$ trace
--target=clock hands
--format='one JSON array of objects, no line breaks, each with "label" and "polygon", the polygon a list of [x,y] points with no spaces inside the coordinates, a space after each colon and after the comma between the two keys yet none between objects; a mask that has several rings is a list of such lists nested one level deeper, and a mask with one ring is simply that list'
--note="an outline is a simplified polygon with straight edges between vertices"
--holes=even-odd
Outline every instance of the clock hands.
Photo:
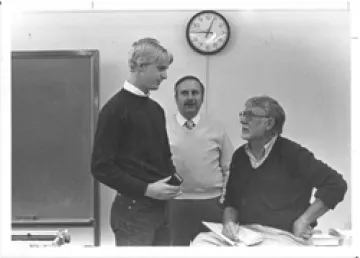
[{"label": "clock hands", "polygon": [[213,34],[213,32],[209,31],[211,32],[209,32],[205,30],[201,30],[197,31],[190,31],[190,33],[209,33]]},{"label": "clock hands", "polygon": [[207,31],[205,37],[207,38],[209,33],[211,32],[211,29],[213,25],[214,20],[214,16]]},{"label": "clock hands", "polygon": [[200,34],[205,33],[205,38],[208,38],[209,34],[213,36],[209,41],[212,41],[214,39],[214,35],[216,38],[216,33],[215,33],[211,31],[215,18],[214,20],[214,16],[213,18],[208,29],[206,30],[200,30],[190,31],[190,33],[198,33]]}]

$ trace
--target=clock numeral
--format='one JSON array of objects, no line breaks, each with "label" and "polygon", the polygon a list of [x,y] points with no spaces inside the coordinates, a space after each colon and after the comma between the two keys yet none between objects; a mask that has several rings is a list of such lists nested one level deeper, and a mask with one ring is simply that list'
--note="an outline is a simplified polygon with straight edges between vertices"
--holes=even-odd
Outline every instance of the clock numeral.
[{"label": "clock numeral", "polygon": [[193,27],[197,28],[201,26],[200,25],[199,23],[195,23],[194,22]]},{"label": "clock numeral", "polygon": [[204,18],[200,17],[197,19],[201,22],[204,20],[202,19]]},{"label": "clock numeral", "polygon": [[206,19],[209,20],[213,17],[210,15],[206,15]]},{"label": "clock numeral", "polygon": [[202,46],[204,44],[201,42],[199,42],[199,45]]},{"label": "clock numeral", "polygon": [[219,25],[219,29],[220,28],[224,27],[224,23],[220,23]]},{"label": "clock numeral", "polygon": [[218,46],[217,43],[214,43],[213,46],[215,48],[219,47]]},{"label": "clock numeral", "polygon": [[210,50],[210,46],[207,45],[206,48],[207,52],[208,51]]},{"label": "clock numeral", "polygon": [[219,40],[219,42],[223,42],[223,38],[219,38],[218,42]]}]

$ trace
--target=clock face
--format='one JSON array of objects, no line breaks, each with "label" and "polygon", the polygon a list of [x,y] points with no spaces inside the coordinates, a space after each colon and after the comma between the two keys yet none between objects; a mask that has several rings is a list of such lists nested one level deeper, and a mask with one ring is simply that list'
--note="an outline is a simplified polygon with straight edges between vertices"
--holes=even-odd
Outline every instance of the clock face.
[{"label": "clock face", "polygon": [[193,49],[198,52],[202,54],[214,54],[218,52],[224,48],[228,42],[230,35],[230,29],[229,25],[227,21],[220,13],[214,11],[208,10],[210,11],[203,11],[196,14],[191,18],[187,26],[186,35],[188,42]]}]

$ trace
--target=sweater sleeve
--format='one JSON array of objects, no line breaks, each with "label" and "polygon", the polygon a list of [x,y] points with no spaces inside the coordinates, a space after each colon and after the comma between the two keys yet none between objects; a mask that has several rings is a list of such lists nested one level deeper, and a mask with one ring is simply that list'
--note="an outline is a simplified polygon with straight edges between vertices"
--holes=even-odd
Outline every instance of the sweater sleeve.
[{"label": "sweater sleeve", "polygon": [[[169,142],[169,140],[166,128],[165,126],[165,134],[164,132],[165,138],[164,155],[165,160],[170,171],[169,171],[171,175],[175,173],[176,171],[176,169],[173,162],[172,158],[172,154]],[[164,117],[164,122],[166,126],[166,124],[165,119]]]},{"label": "sweater sleeve", "polygon": [[131,176],[131,175],[119,167],[116,162],[119,151],[118,149],[122,141],[127,138],[126,129],[126,114],[122,114],[119,109],[113,106],[109,106],[105,105],[98,117],[98,122],[97,129],[95,134],[92,157],[91,164],[91,171],[93,175],[97,180],[111,188],[121,193],[136,197],[144,196],[147,187],[147,183]]},{"label": "sweater sleeve", "polygon": [[165,113],[163,108],[156,102],[154,102],[159,110],[161,114],[163,123],[163,127],[162,127],[164,130],[163,134],[165,138],[164,140],[163,153],[164,161],[166,165],[166,166],[169,170],[169,175],[173,175],[176,171],[172,158],[172,154],[169,141],[168,134],[166,126],[167,126]]},{"label": "sweater sleeve", "polygon": [[337,172],[326,164],[319,160],[315,158],[313,153],[307,150],[306,148],[299,146],[296,156],[297,156],[297,171],[303,176],[304,176],[311,185],[316,188],[315,197],[321,200],[325,204],[327,208],[331,209],[335,208],[337,204],[343,200],[347,189],[347,184],[342,175]]}]

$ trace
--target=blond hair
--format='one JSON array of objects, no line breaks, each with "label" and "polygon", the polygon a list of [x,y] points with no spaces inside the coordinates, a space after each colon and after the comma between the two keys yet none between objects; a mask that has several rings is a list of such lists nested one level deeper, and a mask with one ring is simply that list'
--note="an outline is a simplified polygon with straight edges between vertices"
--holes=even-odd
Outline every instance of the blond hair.
[{"label": "blond hair", "polygon": [[160,62],[166,62],[170,65],[173,61],[173,55],[165,48],[161,45],[158,40],[151,38],[143,38],[133,43],[131,51],[129,53],[129,57],[128,62],[131,72],[135,72],[136,68],[142,66]]}]

